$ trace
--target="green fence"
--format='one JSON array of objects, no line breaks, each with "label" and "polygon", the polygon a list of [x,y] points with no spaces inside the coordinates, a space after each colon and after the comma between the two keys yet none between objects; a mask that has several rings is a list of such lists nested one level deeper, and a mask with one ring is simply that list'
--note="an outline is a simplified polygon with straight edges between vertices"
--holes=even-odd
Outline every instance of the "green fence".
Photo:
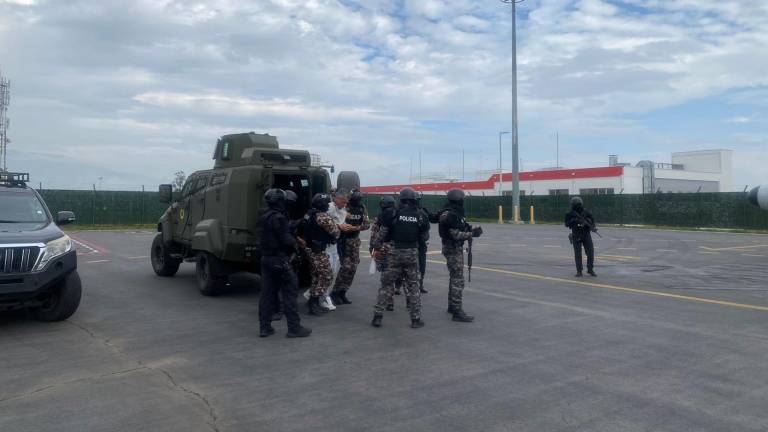
[{"label": "green fence", "polygon": [[[761,230],[768,230],[768,213],[750,205],[744,193],[691,193],[684,194],[611,195],[584,196],[585,206],[594,213],[598,223],[609,224],[663,226],[697,228],[723,228]],[[130,225],[155,223],[168,206],[158,201],[158,192],[48,190],[41,190],[41,194],[52,211],[70,210],[76,213],[79,225]],[[569,206],[570,196],[523,196],[521,200],[521,220],[530,222],[530,207],[534,207],[534,217],[537,222],[561,223]],[[498,220],[498,206],[503,206],[504,218],[508,220],[511,214],[511,197],[467,197],[465,205],[468,218]],[[423,204],[432,211],[437,211],[445,205],[445,196],[424,196]],[[377,215],[380,196],[370,195],[364,199],[372,216]]]},{"label": "green fence", "polygon": [[[716,228],[762,230],[768,230],[768,213],[749,204],[745,193],[706,193],[664,194],[660,193],[641,195],[602,195],[582,196],[585,206],[593,213],[599,224],[640,225],[691,228]],[[569,206],[570,196],[523,196],[521,200],[521,219],[526,222],[530,222],[530,207],[534,208],[534,217],[537,222],[554,223],[562,223]],[[468,218],[498,220],[498,207],[502,205],[504,218],[509,221],[512,211],[511,197],[467,197],[465,204],[465,211]],[[445,205],[445,196],[424,196],[423,205],[434,212]],[[377,213],[380,196],[367,196],[366,200],[370,213]]]},{"label": "green fence", "polygon": [[106,191],[50,190],[39,191],[52,213],[67,210],[75,212],[78,225],[127,225],[150,224],[156,223],[168,205],[159,202],[158,192]]}]

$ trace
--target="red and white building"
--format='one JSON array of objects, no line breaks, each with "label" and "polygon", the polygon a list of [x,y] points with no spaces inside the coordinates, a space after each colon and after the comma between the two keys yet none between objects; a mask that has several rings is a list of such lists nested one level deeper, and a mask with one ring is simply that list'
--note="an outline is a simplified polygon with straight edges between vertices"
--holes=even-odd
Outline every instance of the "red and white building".
[{"label": "red and white building", "polygon": [[[617,156],[611,156],[609,166],[589,168],[541,170],[520,173],[520,189],[522,195],[555,195],[620,194],[636,194],[660,192],[730,192],[732,188],[731,180],[732,172],[732,150],[710,150],[690,152],[672,153],[672,163],[657,163],[650,161],[642,161],[633,166],[618,163]],[[396,193],[404,187],[410,187],[425,194],[445,194],[449,189],[458,188],[473,196],[487,196],[510,195],[512,188],[512,173],[496,173],[485,180],[475,181],[438,182],[361,187],[363,193],[378,194],[389,194]]]}]

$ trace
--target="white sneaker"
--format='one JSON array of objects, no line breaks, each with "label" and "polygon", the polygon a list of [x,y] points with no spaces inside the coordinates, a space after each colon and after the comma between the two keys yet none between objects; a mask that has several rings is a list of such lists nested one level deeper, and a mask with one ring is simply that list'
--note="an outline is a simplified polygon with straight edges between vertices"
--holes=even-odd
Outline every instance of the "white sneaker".
[{"label": "white sneaker", "polygon": [[310,290],[306,290],[303,295],[306,300],[309,300],[311,296],[310,294]]},{"label": "white sneaker", "polygon": [[322,307],[332,311],[337,309],[336,308],[331,299],[329,295],[327,295],[323,297],[322,296],[320,304],[321,306]]}]

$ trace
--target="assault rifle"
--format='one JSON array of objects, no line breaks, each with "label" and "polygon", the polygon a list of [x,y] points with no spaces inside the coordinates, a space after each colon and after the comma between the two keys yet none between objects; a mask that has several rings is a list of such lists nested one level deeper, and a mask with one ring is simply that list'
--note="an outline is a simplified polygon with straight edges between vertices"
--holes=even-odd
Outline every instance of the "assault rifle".
[{"label": "assault rifle", "polygon": [[468,273],[468,282],[471,283],[471,276],[473,261],[473,239],[471,236],[468,241],[467,259]]},{"label": "assault rifle", "polygon": [[[578,218],[580,223],[588,228],[589,228],[590,231],[595,233],[598,237],[602,238],[602,235],[598,232],[598,228],[593,225],[595,224],[590,223],[590,221],[585,218],[577,213],[575,213],[577,218]],[[572,245],[574,242],[574,238],[573,233],[569,233],[569,240]]]}]

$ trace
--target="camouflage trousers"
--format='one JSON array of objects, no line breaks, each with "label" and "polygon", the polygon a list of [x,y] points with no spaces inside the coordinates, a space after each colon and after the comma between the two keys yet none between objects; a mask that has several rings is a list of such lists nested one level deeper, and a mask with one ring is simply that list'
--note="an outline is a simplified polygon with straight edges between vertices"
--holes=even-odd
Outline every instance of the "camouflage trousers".
[{"label": "camouflage trousers", "polygon": [[361,242],[359,238],[351,238],[345,240],[344,249],[344,254],[341,259],[341,263],[339,271],[337,275],[333,291],[338,292],[345,292],[349,290],[352,284],[357,271],[358,266],[360,262],[360,250]]},{"label": "camouflage trousers", "polygon": [[394,291],[395,284],[400,277],[404,278],[404,283],[407,299],[410,306],[410,316],[412,320],[421,319],[421,301],[419,287],[418,248],[413,248],[409,249],[394,249],[387,257],[386,271],[382,275],[382,283],[378,293],[377,303],[374,308],[374,315],[383,315],[387,304],[391,304]]},{"label": "camouflage trousers", "polygon": [[310,288],[310,296],[317,297],[326,295],[333,281],[333,272],[331,266],[329,255],[324,251],[316,252],[309,250],[308,255],[311,267],[311,276],[312,280]]},{"label": "camouflage trousers", "polygon": [[446,259],[449,273],[449,307],[454,308],[461,308],[463,292],[465,284],[463,275],[464,265],[464,261],[463,246],[444,245],[442,249],[442,253]]}]

